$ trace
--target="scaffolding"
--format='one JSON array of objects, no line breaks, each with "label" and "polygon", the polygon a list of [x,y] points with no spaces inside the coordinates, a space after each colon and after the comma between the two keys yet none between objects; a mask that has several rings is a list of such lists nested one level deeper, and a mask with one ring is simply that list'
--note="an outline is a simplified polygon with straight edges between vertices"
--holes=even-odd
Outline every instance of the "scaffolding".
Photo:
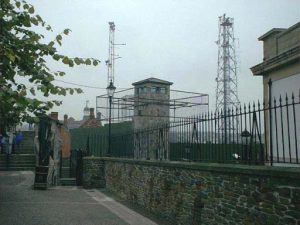
[{"label": "scaffolding", "polygon": [[[112,100],[112,117],[111,119],[113,123],[116,123],[128,121],[132,121],[134,114],[134,107],[147,106],[145,105],[155,104],[164,106],[168,106],[170,110],[169,116],[164,117],[169,117],[170,121],[174,121],[185,118],[191,117],[200,113],[208,112],[209,106],[209,95],[204,93],[190,92],[178,90],[170,90],[170,99],[164,101],[153,98],[154,99],[148,98],[135,97],[134,92],[134,88],[130,88],[119,91],[116,91]],[[107,93],[96,97],[96,107],[97,115],[101,115],[101,119],[102,123],[108,122],[109,116],[109,108],[106,103],[108,98]]]}]

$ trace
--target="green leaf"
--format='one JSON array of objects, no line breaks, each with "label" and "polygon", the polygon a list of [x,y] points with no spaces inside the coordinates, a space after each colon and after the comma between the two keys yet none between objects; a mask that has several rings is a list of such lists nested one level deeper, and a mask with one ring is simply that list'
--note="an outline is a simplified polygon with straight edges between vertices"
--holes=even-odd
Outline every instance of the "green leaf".
[{"label": "green leaf", "polygon": [[31,94],[35,96],[35,89],[32,87],[30,90]]},{"label": "green leaf", "polygon": [[82,89],[78,88],[75,88],[75,90],[78,94],[83,93]]},{"label": "green leaf", "polygon": [[60,71],[59,74],[59,76],[64,76],[65,74],[65,72]]},{"label": "green leaf", "polygon": [[3,18],[5,14],[6,13],[2,10],[0,10],[0,18]]},{"label": "green leaf", "polygon": [[14,62],[15,60],[15,55],[14,55],[10,53],[8,53],[7,56],[8,57],[10,61]]},{"label": "green leaf", "polygon": [[51,90],[50,88],[50,93],[54,95],[58,93],[58,92],[57,88],[52,88]]},{"label": "green leaf", "polygon": [[50,25],[47,25],[46,29],[47,31],[51,31],[52,29]]},{"label": "green leaf", "polygon": [[57,106],[60,106],[62,103],[62,101],[53,100],[55,101],[51,101]]},{"label": "green leaf", "polygon": [[43,22],[43,21],[40,15],[36,15],[37,20],[41,22]]},{"label": "green leaf", "polygon": [[62,36],[61,35],[57,35],[56,38],[57,42],[58,41],[62,40]]},{"label": "green leaf", "polygon": [[98,65],[98,61],[96,60],[94,60],[93,63],[94,66],[97,66]]},{"label": "green leaf", "polygon": [[38,26],[38,20],[36,20],[36,19],[32,17],[30,21],[32,21],[30,22],[34,24],[34,25]]},{"label": "green leaf", "polygon": [[58,54],[54,54],[52,58],[57,61],[61,58],[60,57]]},{"label": "green leaf", "polygon": [[29,5],[28,4],[24,4],[23,7],[25,10],[29,8]]},{"label": "green leaf", "polygon": [[53,42],[55,41],[50,41],[52,42],[49,42],[48,46],[53,47],[55,43]]},{"label": "green leaf", "polygon": [[86,65],[91,65],[91,60],[90,59],[86,59],[85,62]]},{"label": "green leaf", "polygon": [[17,8],[20,8],[21,3],[18,1],[16,3]]},{"label": "green leaf", "polygon": [[31,27],[31,23],[29,15],[28,17],[25,17],[22,22],[24,23],[22,24],[26,27]]},{"label": "green leaf", "polygon": [[31,6],[28,11],[30,14],[34,14],[34,8],[35,7]]},{"label": "green leaf", "polygon": [[26,96],[27,94],[26,90],[24,89],[20,91],[22,92],[19,93],[20,96]]},{"label": "green leaf", "polygon": [[66,35],[68,35],[70,31],[70,29],[66,29],[62,32]]},{"label": "green leaf", "polygon": [[69,92],[72,96],[74,92],[74,90],[73,89],[69,89]]},{"label": "green leaf", "polygon": [[74,66],[74,64],[73,60],[69,59],[69,66],[72,67]]},{"label": "green leaf", "polygon": [[44,85],[40,87],[42,88],[40,89],[43,93],[47,91],[47,89]]},{"label": "green leaf", "polygon": [[74,61],[77,65],[81,64],[81,62],[79,58],[77,56],[74,60]]},{"label": "green leaf", "polygon": [[57,35],[56,37],[56,41],[57,41],[60,46],[61,44],[62,36],[61,35]]},{"label": "green leaf", "polygon": [[54,104],[51,102],[47,102],[47,106],[50,108],[52,108]]},{"label": "green leaf", "polygon": [[66,96],[66,90],[65,89],[61,89],[60,94]]},{"label": "green leaf", "polygon": [[65,56],[62,61],[64,64],[69,64],[69,58]]}]

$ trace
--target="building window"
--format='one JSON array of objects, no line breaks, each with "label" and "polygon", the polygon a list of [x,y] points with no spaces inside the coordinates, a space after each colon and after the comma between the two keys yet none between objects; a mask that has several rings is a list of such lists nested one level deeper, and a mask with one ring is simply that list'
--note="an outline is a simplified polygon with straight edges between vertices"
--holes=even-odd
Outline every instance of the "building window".
[{"label": "building window", "polygon": [[146,87],[140,87],[138,88],[138,92],[139,94],[146,93],[147,93],[149,88],[145,86]]},{"label": "building window", "polygon": [[156,87],[151,87],[151,93],[156,93]]},{"label": "building window", "polygon": [[141,116],[142,114],[142,110],[138,110],[138,116]]},{"label": "building window", "polygon": [[163,87],[161,88],[160,89],[160,93],[162,94],[166,94],[166,89],[167,88]]}]

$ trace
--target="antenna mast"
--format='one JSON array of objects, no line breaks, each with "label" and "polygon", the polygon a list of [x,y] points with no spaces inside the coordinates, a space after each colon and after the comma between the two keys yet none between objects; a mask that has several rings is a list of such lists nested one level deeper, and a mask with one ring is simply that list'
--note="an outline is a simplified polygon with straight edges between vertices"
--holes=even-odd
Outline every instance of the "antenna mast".
[{"label": "antenna mast", "polygon": [[110,82],[114,83],[114,63],[115,57],[114,48],[115,30],[115,26],[114,22],[109,22],[109,57],[107,61],[106,59],[106,63],[108,70],[108,81],[107,85],[111,84],[110,83]]},{"label": "antenna mast", "polygon": [[218,47],[218,66],[216,82],[217,82],[216,97],[216,110],[218,111],[222,110],[224,114],[231,108],[239,106],[240,102],[239,101],[237,89],[237,63],[235,49],[235,43],[233,23],[233,18],[228,17],[227,18],[225,14],[219,17],[219,34],[217,43]]},{"label": "antenna mast", "polygon": [[224,118],[220,128],[224,131],[225,140],[227,136],[227,131],[232,129],[226,117],[227,114],[230,109],[238,107],[240,103],[239,101],[237,89],[237,63],[235,49],[234,26],[234,18],[226,17],[226,13],[225,15],[219,17],[219,30],[218,41],[216,42],[218,46],[218,67],[216,80],[217,84],[216,95],[216,112],[223,112]]}]

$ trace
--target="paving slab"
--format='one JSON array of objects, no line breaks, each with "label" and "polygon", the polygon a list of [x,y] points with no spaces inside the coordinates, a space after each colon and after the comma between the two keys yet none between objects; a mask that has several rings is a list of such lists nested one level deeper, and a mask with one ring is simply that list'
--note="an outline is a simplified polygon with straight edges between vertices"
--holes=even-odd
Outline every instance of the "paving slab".
[{"label": "paving slab", "polygon": [[155,225],[155,223],[141,215],[116,202],[98,190],[92,190],[88,191],[77,187],[55,187],[44,190],[33,190],[32,186],[34,179],[34,174],[30,171],[14,172],[4,171],[0,171],[0,225],[89,225],[124,225],[128,224],[135,225]]}]

